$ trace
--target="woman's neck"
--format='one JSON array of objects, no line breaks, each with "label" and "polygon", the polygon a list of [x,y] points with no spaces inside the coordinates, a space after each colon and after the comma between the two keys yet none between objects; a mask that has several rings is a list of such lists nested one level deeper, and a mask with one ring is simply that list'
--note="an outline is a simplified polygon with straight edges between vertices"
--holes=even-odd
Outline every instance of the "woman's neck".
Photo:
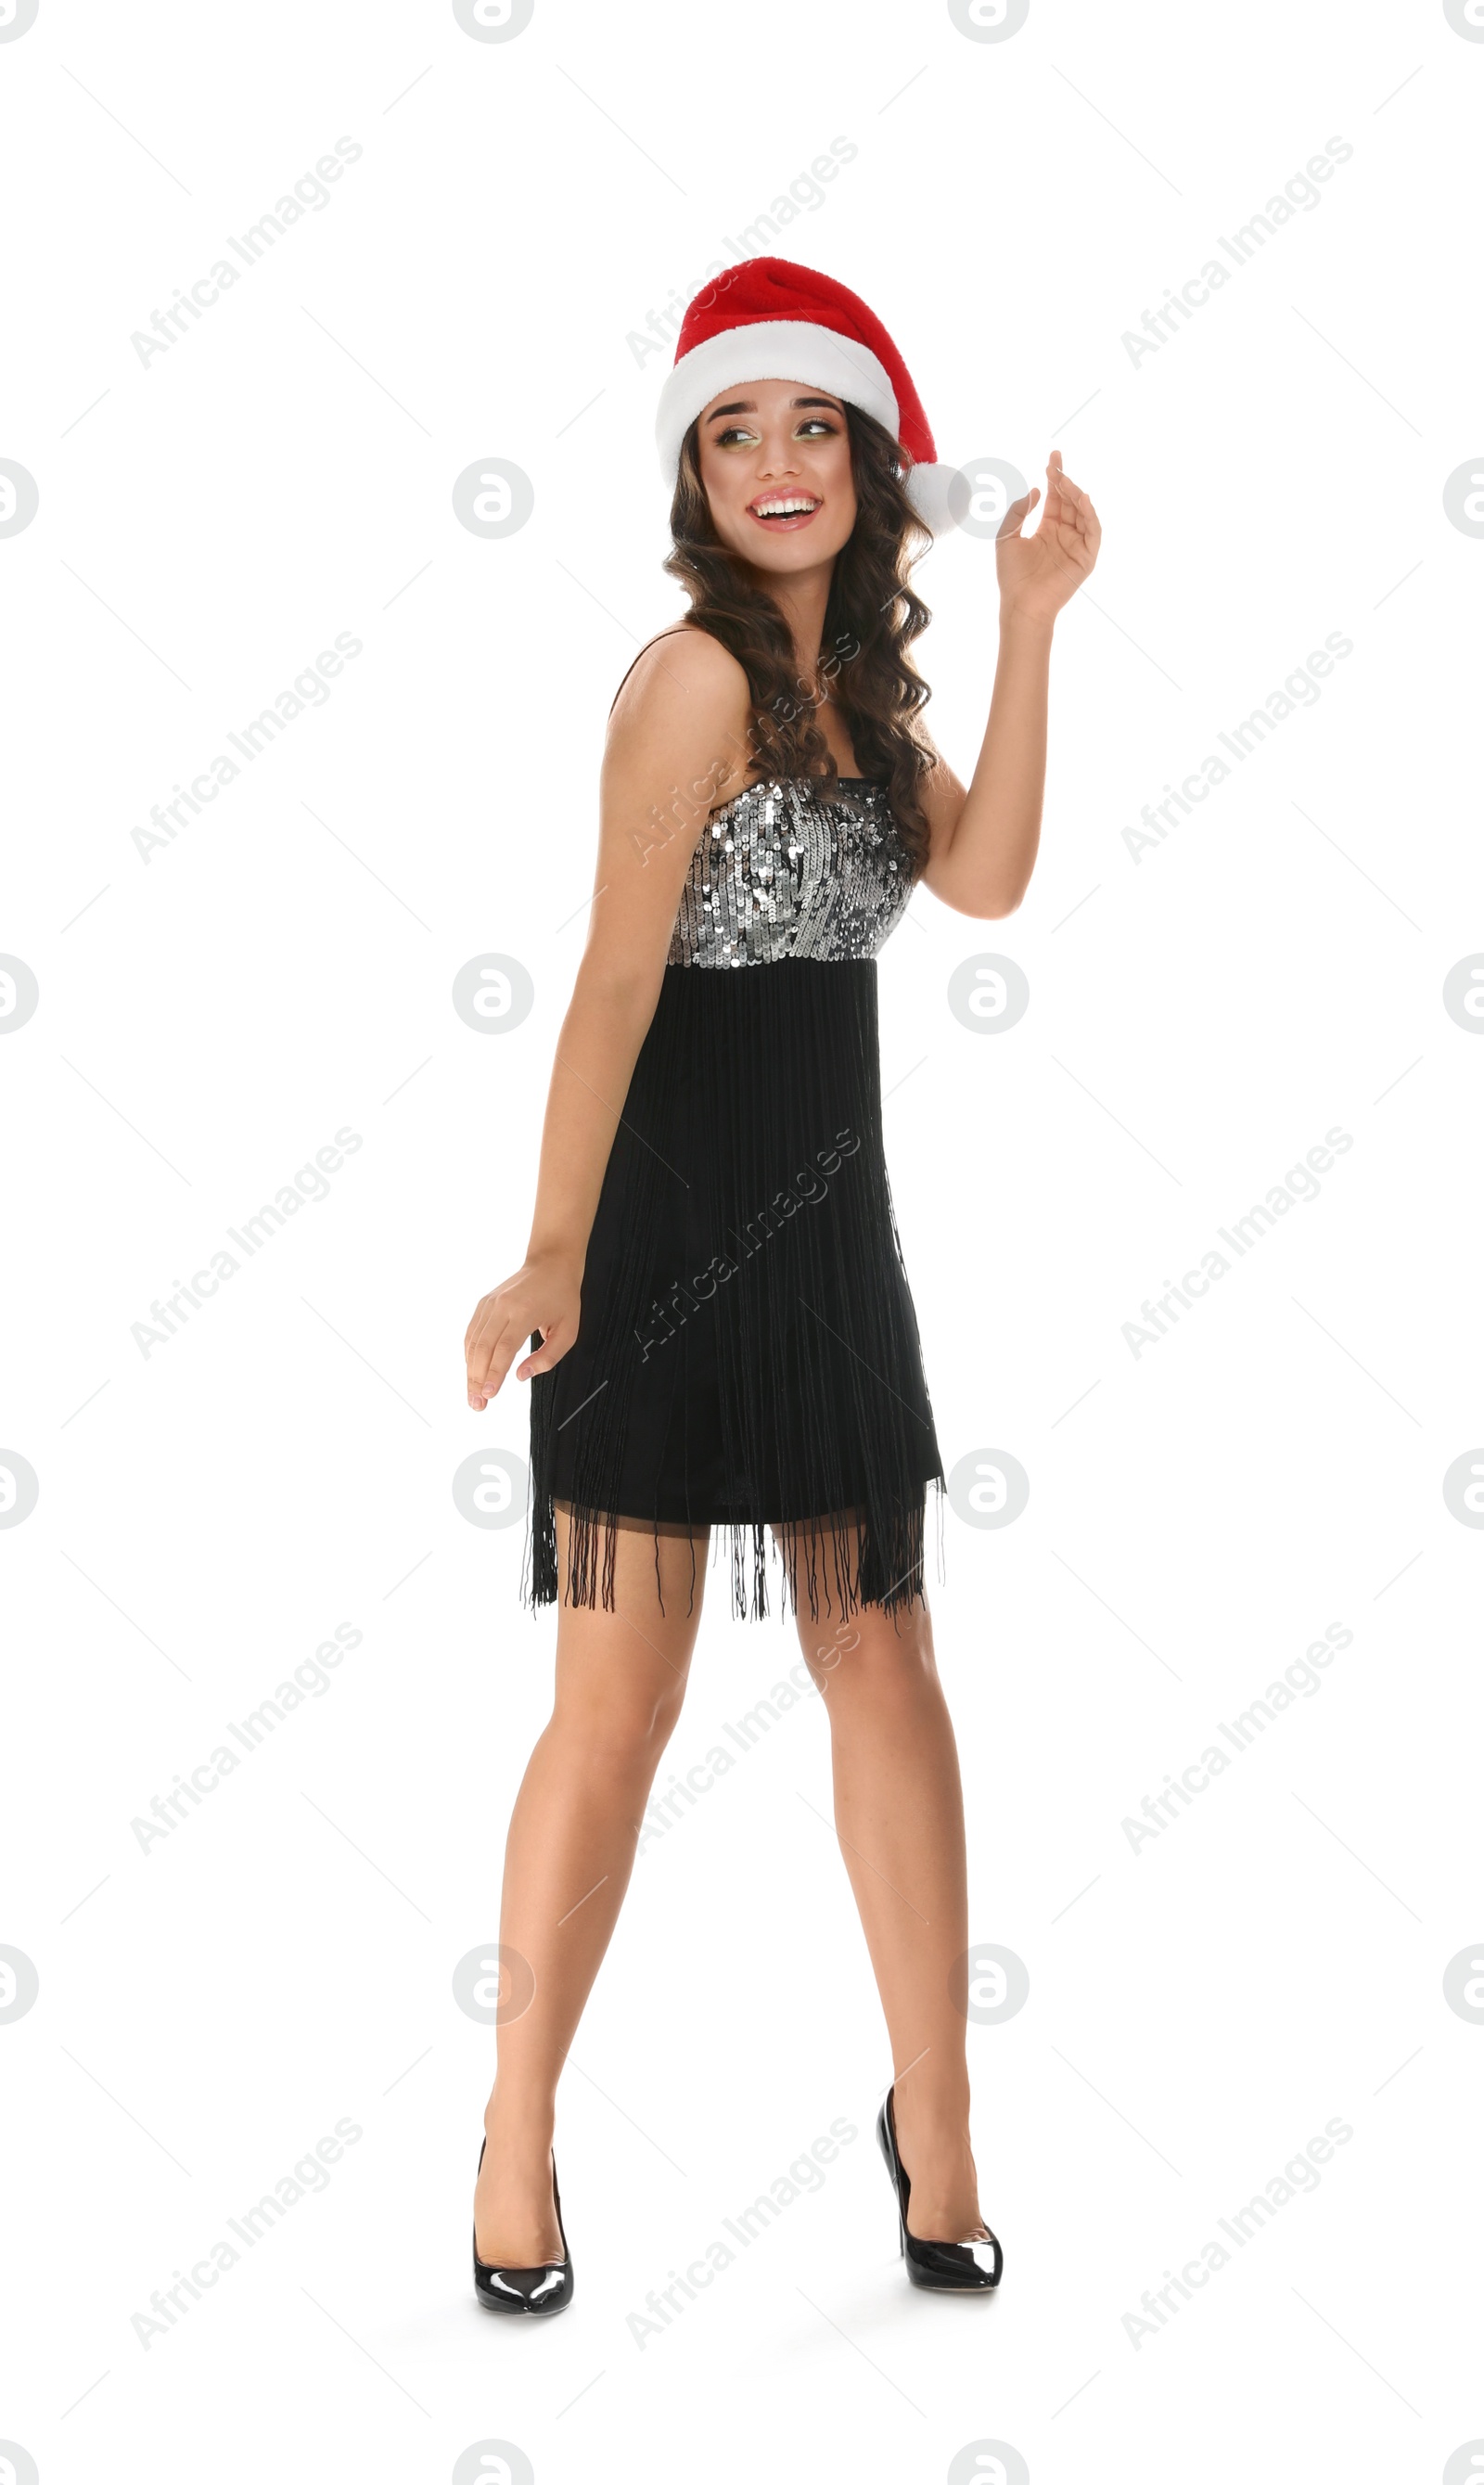
[{"label": "woman's neck", "polygon": [[799,679],[814,690],[834,566],[833,560],[784,581],[772,576],[760,582],[782,614],[792,638]]}]

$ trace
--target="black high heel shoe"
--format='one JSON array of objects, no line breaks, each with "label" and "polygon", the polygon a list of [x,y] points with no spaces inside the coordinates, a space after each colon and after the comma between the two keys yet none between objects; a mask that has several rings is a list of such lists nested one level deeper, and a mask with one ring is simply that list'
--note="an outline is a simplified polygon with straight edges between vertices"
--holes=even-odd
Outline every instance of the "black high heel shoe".
[{"label": "black high heel shoe", "polygon": [[986,2226],[985,2236],[960,2243],[924,2240],[912,2234],[906,2225],[911,2184],[897,2151],[893,2100],[893,2090],[890,2089],[877,2118],[876,2131],[879,2144],[897,2196],[901,2248],[910,2280],[917,2287],[938,2291],[989,2291],[999,2285],[1004,2259],[999,2240]]},{"label": "black high heel shoe", "polygon": [[[525,2268],[481,2262],[476,2240],[472,2253],[476,2296],[483,2308],[506,2314],[547,2316],[565,2308],[572,2300],[574,2289],[573,2270],[562,2218],[554,2154],[552,2158],[553,2196],[563,2247],[562,2259]],[[482,2142],[479,2164],[481,2169],[484,2150]]]}]

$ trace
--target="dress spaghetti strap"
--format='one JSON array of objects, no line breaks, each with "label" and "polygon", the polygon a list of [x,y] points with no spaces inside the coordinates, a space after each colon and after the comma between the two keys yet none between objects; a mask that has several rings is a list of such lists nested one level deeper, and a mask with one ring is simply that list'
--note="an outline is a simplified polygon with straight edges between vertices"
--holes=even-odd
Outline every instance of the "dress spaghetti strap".
[{"label": "dress spaghetti strap", "polygon": [[656,634],[656,638],[647,642],[626,670],[616,691],[609,714],[611,715],[623,687],[644,653],[647,652],[647,647],[658,642],[658,640],[671,635],[677,635],[689,628],[689,624],[678,624],[669,630]]}]

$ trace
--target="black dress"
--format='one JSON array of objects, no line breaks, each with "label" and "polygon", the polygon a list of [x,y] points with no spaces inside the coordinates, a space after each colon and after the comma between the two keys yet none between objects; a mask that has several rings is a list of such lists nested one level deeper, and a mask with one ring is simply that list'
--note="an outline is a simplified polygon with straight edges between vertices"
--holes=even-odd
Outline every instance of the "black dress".
[{"label": "black dress", "polygon": [[922,1597],[925,1492],[944,1476],[883,1154],[875,958],[911,898],[911,863],[879,784],[842,778],[828,797],[808,780],[756,783],[712,813],[690,864],[653,1018],[635,1066],[604,1178],[586,1259],[579,1337],[563,1360],[531,1382],[532,1494],[522,1593],[536,1606],[559,1596],[555,1507],[570,1514],[566,1599],[611,1607],[618,1530],[692,1535],[725,1530],[737,1615],[766,1615],[770,1558],[780,1563],[783,1606],[839,1619],[866,1603],[896,1608]]}]

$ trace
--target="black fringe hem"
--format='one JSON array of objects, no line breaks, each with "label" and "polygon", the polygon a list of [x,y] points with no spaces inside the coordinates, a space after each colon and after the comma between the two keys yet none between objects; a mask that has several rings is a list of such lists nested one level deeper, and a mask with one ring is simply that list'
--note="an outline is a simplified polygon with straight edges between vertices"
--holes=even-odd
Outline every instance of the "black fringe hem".
[{"label": "black fringe hem", "polygon": [[944,1480],[940,1474],[925,1480],[921,1500],[900,1511],[898,1523],[885,1537],[862,1525],[856,1514],[795,1521],[650,1521],[626,1514],[564,1506],[569,1546],[566,1581],[562,1583],[554,1507],[533,1511],[522,1575],[522,1600],[535,1611],[558,1602],[614,1611],[617,1541],[620,1533],[653,1535],[658,1610],[666,1612],[657,1555],[661,1536],[692,1537],[691,1603],[694,1599],[699,1549],[708,1540],[707,1568],[727,1570],[732,1616],[739,1621],[764,1621],[776,1610],[770,1591],[776,1586],[778,1618],[842,1621],[869,1607],[896,1613],[926,1602],[924,1552],[928,1503],[936,1514],[936,1576],[942,1581]]}]

